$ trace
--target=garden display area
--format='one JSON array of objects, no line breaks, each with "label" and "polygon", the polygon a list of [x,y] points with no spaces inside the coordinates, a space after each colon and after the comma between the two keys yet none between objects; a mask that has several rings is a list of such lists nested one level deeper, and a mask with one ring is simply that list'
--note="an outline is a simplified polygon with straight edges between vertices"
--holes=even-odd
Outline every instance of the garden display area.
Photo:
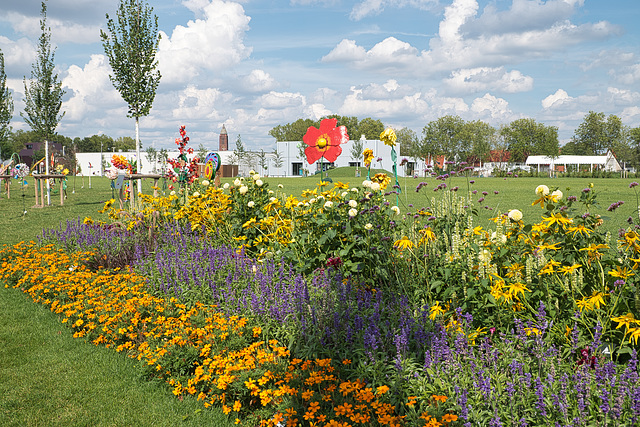
[{"label": "garden display area", "polygon": [[223,179],[220,188],[201,178],[186,186],[165,187],[155,199],[150,182],[142,182],[145,195],[117,210],[108,178],[94,178],[92,188],[75,186],[64,205],[33,209],[34,194],[13,187],[10,199],[0,198],[0,221],[5,245],[0,249],[0,360],[0,417],[10,425],[115,425],[376,426],[547,426],[636,425],[640,416],[640,383],[637,360],[640,325],[638,184],[629,178],[473,178],[465,165],[451,165],[451,172],[397,180],[381,171],[370,171],[369,178],[355,178],[354,168],[331,170],[324,177],[287,178],[263,177],[254,172],[246,178]]}]

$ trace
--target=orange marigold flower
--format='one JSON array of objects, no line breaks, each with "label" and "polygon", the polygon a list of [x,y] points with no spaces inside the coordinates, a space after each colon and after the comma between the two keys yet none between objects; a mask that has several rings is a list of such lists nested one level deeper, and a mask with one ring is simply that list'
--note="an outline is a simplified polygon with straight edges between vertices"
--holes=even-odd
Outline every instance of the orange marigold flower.
[{"label": "orange marigold flower", "polygon": [[456,421],[458,418],[458,416],[454,414],[446,414],[443,416],[441,421],[447,423]]}]

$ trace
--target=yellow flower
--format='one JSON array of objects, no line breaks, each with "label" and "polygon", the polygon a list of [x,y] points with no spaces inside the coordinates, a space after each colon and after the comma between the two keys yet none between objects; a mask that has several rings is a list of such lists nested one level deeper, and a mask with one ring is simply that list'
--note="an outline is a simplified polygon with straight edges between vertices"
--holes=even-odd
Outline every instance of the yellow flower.
[{"label": "yellow flower", "polygon": [[576,303],[580,312],[585,311],[589,311],[593,310],[593,306],[590,301],[591,300],[587,297],[583,297],[581,300],[577,300]]},{"label": "yellow flower", "polygon": [[556,223],[560,225],[564,228],[566,228],[566,224],[572,224],[573,220],[572,219],[567,217],[561,213],[555,213],[557,214],[553,214],[548,217],[543,219],[542,222],[546,222],[548,227],[549,227],[555,223]]},{"label": "yellow flower", "polygon": [[510,295],[516,296],[517,299],[517,293],[521,293],[523,297],[525,296],[524,292],[527,291],[531,292],[526,286],[524,283],[517,282],[517,283],[510,284],[508,287],[508,291]]},{"label": "yellow flower", "polygon": [[617,266],[615,271],[609,271],[608,274],[614,277],[617,277],[621,279],[625,280],[629,277],[635,275],[632,271],[627,269],[627,267],[621,268],[623,267]]},{"label": "yellow flower", "polygon": [[562,275],[572,274],[574,271],[583,266],[580,264],[574,264],[570,266],[564,266],[559,269],[558,272],[564,274]]},{"label": "yellow flower", "polygon": [[589,303],[594,307],[597,309],[599,309],[602,303],[602,306],[606,306],[606,304],[604,300],[604,296],[608,295],[601,292],[598,292],[594,291],[592,295],[589,299]]},{"label": "yellow flower", "polygon": [[407,237],[405,235],[402,239],[398,240],[394,243],[394,248],[396,248],[401,251],[408,248],[412,248],[414,246],[413,242]]},{"label": "yellow flower", "polygon": [[572,233],[574,234],[574,237],[579,233],[589,237],[589,233],[593,231],[581,224],[577,226],[568,228],[567,234]]},{"label": "yellow flower", "polygon": [[367,148],[368,149],[365,149],[363,153],[364,163],[365,167],[369,167],[373,159],[373,152],[371,149]]},{"label": "yellow flower", "polygon": [[378,173],[373,177],[372,176],[371,181],[379,184],[381,190],[385,190],[389,183],[390,183],[391,179],[389,176],[384,173]]},{"label": "yellow flower", "polygon": [[430,307],[430,313],[429,317],[432,321],[433,320],[440,314],[442,314],[446,312],[444,308],[440,306],[440,302],[439,301]]},{"label": "yellow flower", "polygon": [[385,144],[389,146],[394,147],[396,144],[397,137],[394,130],[390,128],[387,128],[382,132],[380,136],[380,140]]},{"label": "yellow flower", "polygon": [[431,228],[432,227],[426,227],[426,228],[419,230],[419,234],[422,236],[419,242],[419,244],[426,244],[437,239],[436,238],[435,234]]},{"label": "yellow flower", "polygon": [[257,222],[255,217],[247,221],[242,225],[242,228],[248,228],[255,224]]},{"label": "yellow flower", "polygon": [[630,333],[629,343],[631,343],[632,339],[634,340],[636,345],[638,344],[638,340],[640,337],[640,328],[631,328],[626,332]]},{"label": "yellow flower", "polygon": [[240,411],[242,404],[241,406],[241,402],[236,400],[233,406],[233,411],[238,412]]},{"label": "yellow flower", "polygon": [[610,319],[618,323],[617,329],[623,326],[630,327],[632,323],[636,324],[640,323],[640,321],[634,318],[634,315],[631,313],[626,313],[628,314]]},{"label": "yellow flower", "polygon": [[532,327],[531,327],[524,328],[524,332],[525,330],[527,336],[534,335],[541,335],[541,331],[539,329]]},{"label": "yellow flower", "polygon": [[554,273],[554,268],[560,266],[561,264],[562,263],[552,260],[551,260],[540,270],[539,275],[550,274]]}]

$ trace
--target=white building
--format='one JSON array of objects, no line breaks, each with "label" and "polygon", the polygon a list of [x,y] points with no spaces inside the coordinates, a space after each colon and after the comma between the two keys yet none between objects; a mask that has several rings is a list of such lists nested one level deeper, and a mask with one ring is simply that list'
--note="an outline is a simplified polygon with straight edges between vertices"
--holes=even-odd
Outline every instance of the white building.
[{"label": "white building", "polygon": [[589,168],[589,172],[593,172],[594,168],[597,170],[601,170],[609,172],[620,172],[622,168],[610,149],[605,155],[595,156],[561,155],[555,158],[544,156],[527,156],[526,165],[530,166],[540,172],[565,172],[572,169],[580,169],[581,166]]},{"label": "white building", "polygon": [[[301,141],[278,141],[276,144],[278,153],[282,161],[282,167],[275,167],[274,156],[270,157],[272,175],[291,177],[304,175],[305,171],[309,174],[313,174],[320,170],[320,160],[310,165],[306,161],[304,149],[308,146]],[[373,159],[371,167],[392,172],[391,147],[386,145],[380,140],[366,140],[363,135],[360,140],[363,144],[363,150],[369,148],[373,151]],[[332,164],[323,160],[326,169],[329,164],[333,167],[364,167],[362,154],[357,158],[353,158],[352,152],[354,141],[350,139],[347,143],[341,144],[342,152]],[[401,167],[402,156],[397,156],[398,176],[406,176],[422,170],[427,166],[423,160],[410,159],[405,166]],[[400,148],[396,146],[396,154]]]},{"label": "white building", "polygon": [[[234,151],[229,150],[227,132],[223,124],[218,150],[212,149],[208,150],[219,153],[223,165],[238,165],[238,176],[248,176],[251,169],[264,176],[298,177],[307,174],[313,174],[320,170],[320,160],[310,165],[306,161],[303,149],[308,146],[300,141],[281,141],[276,143],[276,150],[270,148],[259,151],[248,151],[245,157],[239,161],[234,157]],[[79,153],[75,156],[81,169],[81,175],[90,175],[99,176],[104,174],[104,170],[111,166],[111,159],[114,154],[122,155],[130,162],[136,160],[136,154],[134,150],[125,152]],[[366,140],[363,135],[359,141],[363,146],[363,150],[369,148],[373,151],[373,159],[371,167],[377,169],[383,169],[391,173],[392,169],[391,148],[379,140]],[[323,160],[325,169],[332,167],[359,167],[364,168],[362,154],[355,159],[352,154],[354,141],[350,139],[347,143],[341,144],[342,152],[333,164]],[[426,166],[426,162],[422,159],[410,158],[405,166],[399,166],[403,158],[399,154],[397,158],[398,168],[398,177],[411,176],[415,173],[421,175]],[[150,162],[146,152],[142,151],[141,170],[144,175],[154,173],[163,174],[172,165],[163,163],[159,158],[154,162]],[[178,157],[178,150],[167,153],[170,160]],[[276,151],[279,156],[281,165],[276,167],[277,161]],[[187,155],[189,159],[193,158],[196,154]],[[264,163],[260,160],[264,152]],[[396,146],[396,153],[400,148]]]}]

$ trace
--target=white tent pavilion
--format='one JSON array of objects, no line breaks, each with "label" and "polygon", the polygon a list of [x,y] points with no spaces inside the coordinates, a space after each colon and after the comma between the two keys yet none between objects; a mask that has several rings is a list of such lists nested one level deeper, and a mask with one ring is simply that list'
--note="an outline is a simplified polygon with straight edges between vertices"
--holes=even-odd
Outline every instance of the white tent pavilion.
[{"label": "white tent pavilion", "polygon": [[526,160],[526,165],[537,169],[538,173],[547,171],[554,172],[567,172],[567,166],[576,166],[576,170],[583,166],[588,166],[591,173],[594,169],[599,170],[603,170],[609,172],[620,172],[622,168],[612,152],[609,150],[606,155],[594,156],[566,155],[561,155],[555,158],[544,156],[529,156]]}]

